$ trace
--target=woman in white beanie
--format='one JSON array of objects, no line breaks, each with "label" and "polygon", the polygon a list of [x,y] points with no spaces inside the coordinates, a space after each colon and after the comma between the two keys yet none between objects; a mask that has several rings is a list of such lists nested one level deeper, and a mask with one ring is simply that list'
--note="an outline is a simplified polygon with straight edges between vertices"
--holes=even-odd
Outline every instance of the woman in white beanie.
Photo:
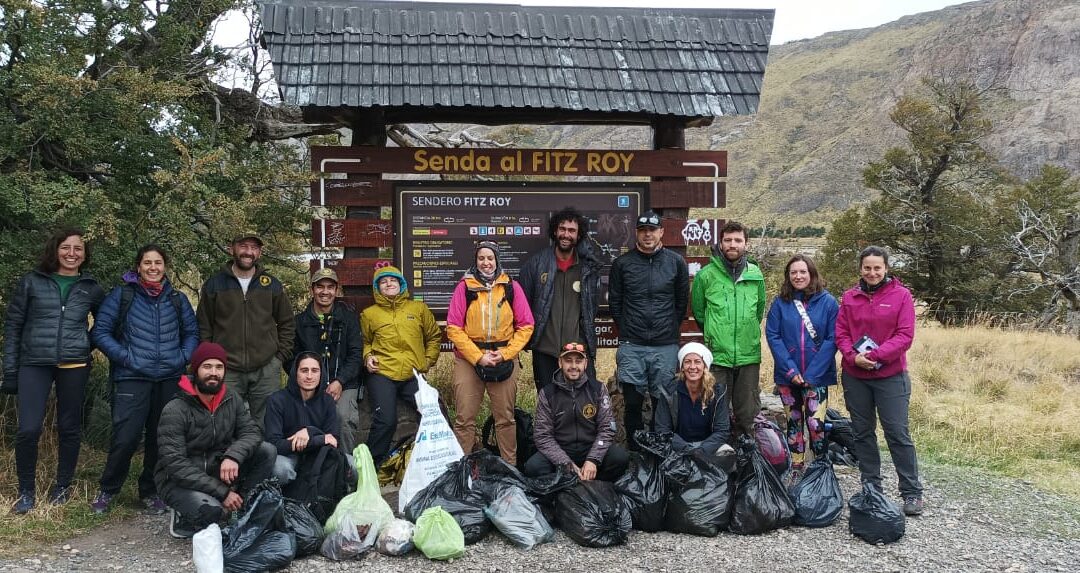
[{"label": "woman in white beanie", "polygon": [[708,454],[715,454],[726,445],[730,434],[730,422],[728,402],[725,398],[726,387],[717,384],[713,374],[709,371],[713,358],[711,351],[703,343],[691,342],[682,346],[678,352],[679,368],[673,385],[664,391],[656,406],[655,429],[659,432],[673,432],[672,446],[677,450],[700,448]]}]

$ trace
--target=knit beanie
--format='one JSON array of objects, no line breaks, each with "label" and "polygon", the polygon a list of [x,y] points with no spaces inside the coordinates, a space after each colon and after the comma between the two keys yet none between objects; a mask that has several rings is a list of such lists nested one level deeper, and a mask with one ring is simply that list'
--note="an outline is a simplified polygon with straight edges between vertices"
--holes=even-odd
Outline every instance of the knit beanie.
[{"label": "knit beanie", "polygon": [[379,292],[378,283],[380,279],[389,276],[397,278],[400,284],[401,293],[405,293],[408,289],[407,281],[399,269],[391,265],[378,268],[374,274],[372,286],[375,292]]},{"label": "knit beanie", "polygon": [[212,342],[201,342],[192,354],[191,363],[192,372],[196,373],[202,363],[209,359],[219,359],[223,364],[227,364],[227,354],[224,348],[219,344]]},{"label": "knit beanie", "polygon": [[711,351],[704,345],[698,342],[691,342],[682,346],[678,352],[679,369],[681,368],[683,360],[689,354],[696,354],[700,356],[705,364],[706,368],[708,368],[712,365],[713,355]]}]

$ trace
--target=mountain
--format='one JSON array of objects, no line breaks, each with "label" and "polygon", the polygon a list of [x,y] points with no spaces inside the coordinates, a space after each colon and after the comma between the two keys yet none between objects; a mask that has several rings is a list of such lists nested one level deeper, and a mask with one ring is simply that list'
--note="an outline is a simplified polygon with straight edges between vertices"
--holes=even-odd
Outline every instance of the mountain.
[{"label": "mountain", "polygon": [[[1017,177],[1030,177],[1047,161],[1080,173],[1080,3],[1075,0],[982,0],[906,17],[876,28],[836,32],[771,48],[758,114],[718,118],[711,127],[687,130],[687,148],[729,150],[728,209],[695,211],[699,216],[735,217],[750,223],[827,224],[841,211],[872,196],[862,185],[861,171],[868,161],[879,158],[888,147],[904,144],[903,135],[887,118],[899,96],[920,89],[923,77],[969,75],[990,89],[987,110],[995,131],[983,144]],[[524,130],[531,144],[558,147],[641,147],[651,142],[650,130],[641,127],[553,126]]]}]

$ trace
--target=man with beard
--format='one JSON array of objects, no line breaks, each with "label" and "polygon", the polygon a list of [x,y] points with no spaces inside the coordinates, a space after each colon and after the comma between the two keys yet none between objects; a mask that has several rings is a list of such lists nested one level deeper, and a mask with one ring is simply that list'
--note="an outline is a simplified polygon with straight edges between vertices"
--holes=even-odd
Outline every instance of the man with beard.
[{"label": "man with beard", "polygon": [[225,381],[248,405],[253,419],[262,428],[266,401],[271,394],[281,388],[282,365],[287,363],[293,352],[294,318],[290,303],[281,283],[262,269],[258,263],[264,242],[254,233],[239,235],[231,244],[232,261],[205,282],[201,289],[197,311],[201,340],[215,342],[225,348],[230,357]]},{"label": "man with beard", "polygon": [[625,398],[624,424],[628,443],[632,449],[637,449],[634,432],[643,428],[642,413],[645,392],[651,395],[654,404],[666,393],[665,389],[672,390],[677,366],[681,324],[686,315],[689,295],[689,276],[687,262],[678,254],[664,248],[662,243],[663,231],[659,215],[649,209],[637,219],[636,247],[613,261],[609,281],[609,308],[619,330],[619,347],[616,354],[616,374]]},{"label": "man with beard", "polygon": [[726,385],[735,421],[735,428],[739,433],[753,435],[754,420],[760,409],[759,373],[761,360],[760,325],[765,312],[766,296],[763,274],[757,265],[749,261],[746,254],[749,243],[747,229],[738,222],[730,221],[720,230],[720,248],[714,246],[710,263],[696,274],[691,295],[693,316],[703,332],[706,345],[715,357],[710,368],[718,384]]},{"label": "man with beard", "polygon": [[627,452],[612,442],[616,434],[615,420],[606,386],[586,374],[588,362],[584,345],[578,342],[570,342],[561,346],[562,351],[558,359],[560,369],[554,374],[552,383],[545,386],[538,395],[534,424],[534,441],[538,452],[532,455],[526,463],[525,474],[534,477],[552,473],[559,467],[565,467],[575,472],[582,481],[597,479],[604,481],[615,481],[626,472],[629,460]]},{"label": "man with beard", "polygon": [[[295,316],[295,329],[294,357],[303,352],[312,352],[320,356],[321,388],[334,400],[341,427],[339,436],[342,451],[350,454],[355,446],[359,427],[358,396],[363,355],[363,343],[357,314],[336,299],[339,282],[335,270],[324,268],[312,273],[310,279],[312,300],[304,310]],[[291,374],[296,371],[295,363],[287,370]]]},{"label": "man with beard", "polygon": [[588,359],[588,375],[595,378],[595,360],[597,343],[594,323],[599,302],[600,286],[600,262],[592,251],[588,239],[588,220],[573,208],[567,207],[553,215],[550,220],[548,234],[553,247],[544,249],[529,259],[520,271],[519,282],[533,312],[535,323],[533,333],[527,348],[531,350],[534,382],[538,391],[551,382],[558,365],[559,344],[566,340],[584,340]]},{"label": "man with beard", "polygon": [[165,406],[161,415],[158,433],[159,457],[154,476],[157,491],[173,511],[169,533],[176,537],[188,537],[212,523],[220,522],[230,512],[240,509],[249,490],[271,475],[276,455],[274,446],[261,440],[261,434],[238,395],[225,384],[227,353],[216,343],[202,342],[193,353],[191,363],[194,381],[181,375],[178,393]]}]

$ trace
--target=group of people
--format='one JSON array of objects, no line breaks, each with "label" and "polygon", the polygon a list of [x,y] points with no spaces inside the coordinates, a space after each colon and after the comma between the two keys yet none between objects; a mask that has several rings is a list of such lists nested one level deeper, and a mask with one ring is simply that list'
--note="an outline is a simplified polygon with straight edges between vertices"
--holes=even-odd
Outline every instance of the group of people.
[{"label": "group of people", "polygon": [[[51,504],[67,502],[79,450],[82,409],[94,346],[109,358],[112,387],[112,442],[92,510],[105,513],[122,487],[140,440],[146,444],[138,495],[152,512],[174,509],[174,529],[189,532],[241,507],[246,490],[271,474],[284,482],[294,479],[305,455],[325,447],[350,454],[358,434],[358,397],[363,391],[371,402],[371,429],[366,442],[377,465],[389,456],[400,399],[415,407],[416,372],[426,372],[437,362],[442,332],[428,306],[410,296],[406,278],[393,266],[378,268],[373,277],[374,303],[357,314],[338,300],[339,280],[331,268],[311,274],[311,303],[294,315],[282,284],[259,265],[264,244],[256,233],[242,234],[230,242],[231,260],[201,287],[197,309],[168,281],[169,257],[159,245],[139,248],[133,268],[108,295],[84,269],[90,254],[81,230],[69,229],[53,234],[37,267],[19,281],[8,305],[3,344],[3,389],[16,392],[19,421],[15,444],[19,490],[14,513],[26,513],[36,505],[35,469],[47,398],[55,384],[59,443],[56,480],[47,498]],[[522,350],[530,350],[537,397],[533,428],[537,453],[520,464],[528,475],[541,475],[567,465],[582,479],[616,480],[627,468],[628,452],[615,443],[616,418],[606,386],[596,380],[596,317],[601,295],[601,266],[588,241],[588,219],[569,207],[549,219],[550,246],[530,257],[515,280],[502,267],[498,243],[483,241],[476,246],[473,263],[452,292],[445,331],[453,346],[453,432],[466,453],[478,448],[475,423],[485,392],[489,398],[500,456],[517,465],[515,407]],[[643,429],[642,406],[647,395],[654,405],[651,428],[673,433],[675,447],[721,452],[736,434],[752,434],[760,406],[761,321],[766,315],[765,278],[747,255],[749,234],[739,222],[725,224],[710,262],[691,280],[685,258],[663,246],[661,218],[650,210],[636,220],[636,246],[615,260],[608,276],[608,304],[619,334],[615,374],[627,402],[623,422],[632,451],[634,430]],[[875,430],[880,418],[898,473],[906,513],[921,513],[922,499],[914,449],[907,426],[910,384],[904,355],[913,339],[914,311],[911,293],[889,272],[888,253],[871,246],[859,255],[860,282],[836,303],[809,256],[796,255],[785,266],[783,282],[765,321],[765,337],[775,360],[774,381],[788,414],[787,437],[798,475],[808,448],[817,456],[826,453],[824,418],[829,386],[837,384],[835,352],[841,352],[842,380],[863,480],[881,484]],[[690,309],[705,339],[680,346],[681,326]]]}]

